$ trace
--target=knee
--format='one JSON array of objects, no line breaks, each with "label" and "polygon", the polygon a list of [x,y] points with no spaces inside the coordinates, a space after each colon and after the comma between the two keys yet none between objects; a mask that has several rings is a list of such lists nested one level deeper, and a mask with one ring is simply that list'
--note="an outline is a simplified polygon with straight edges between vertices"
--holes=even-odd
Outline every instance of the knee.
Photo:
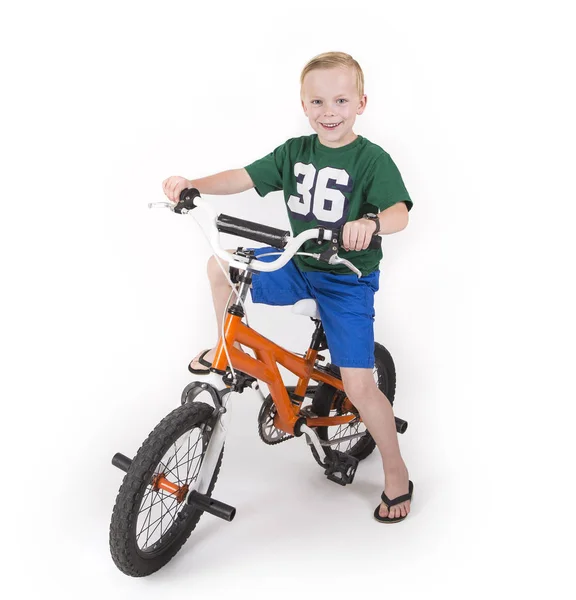
[{"label": "knee", "polygon": [[354,378],[344,378],[343,379],[345,393],[352,404],[361,410],[363,405],[373,400],[381,394],[376,383],[372,377]]},{"label": "knee", "polygon": [[[214,255],[209,258],[207,265],[207,272],[209,280],[212,285],[218,285],[227,284],[226,277],[217,261]],[[224,268],[226,269],[228,265],[224,264]]]},{"label": "knee", "polygon": [[364,382],[360,383],[356,382],[356,383],[349,385],[345,387],[345,393],[354,406],[360,407],[377,393],[378,389],[375,383],[372,384]]}]

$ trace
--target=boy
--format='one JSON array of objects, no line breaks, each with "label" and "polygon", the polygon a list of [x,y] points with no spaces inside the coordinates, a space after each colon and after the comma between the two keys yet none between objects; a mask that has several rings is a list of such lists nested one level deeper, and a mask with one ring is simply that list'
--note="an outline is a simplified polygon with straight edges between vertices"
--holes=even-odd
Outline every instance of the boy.
[{"label": "boy", "polygon": [[[305,297],[313,297],[317,300],[333,363],[339,366],[345,390],[375,441],[382,457],[385,479],[383,501],[373,514],[377,521],[390,523],[403,520],[409,512],[413,486],[400,453],[392,408],[374,381],[373,329],[374,295],[378,288],[378,265],[383,252],[367,249],[373,234],[392,234],[405,228],[412,203],[399,172],[388,154],[379,147],[353,132],[356,116],[363,113],[367,103],[361,67],[351,56],[337,51],[316,56],[304,68],[301,75],[301,103],[315,134],[289,140],[269,155],[245,167],[194,180],[171,176],[163,182],[164,193],[172,202],[177,202],[182,189],[194,187],[204,194],[232,194],[254,188],[261,197],[271,191],[283,190],[294,236],[306,229],[322,226],[333,229],[342,227],[344,251],[338,253],[359,268],[363,276],[359,278],[342,265],[332,266],[309,257],[296,256],[287,266],[273,273],[261,273],[253,278],[252,301],[270,304],[292,304]],[[219,332],[230,289],[227,281],[212,256],[208,268]],[[214,355],[214,348],[200,353],[188,368],[193,372],[206,372]]]}]

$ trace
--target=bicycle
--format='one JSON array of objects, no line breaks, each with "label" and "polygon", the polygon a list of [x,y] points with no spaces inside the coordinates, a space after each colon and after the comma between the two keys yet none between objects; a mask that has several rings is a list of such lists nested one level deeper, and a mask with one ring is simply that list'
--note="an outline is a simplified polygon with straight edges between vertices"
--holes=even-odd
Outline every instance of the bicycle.
[{"label": "bicycle", "polygon": [[[132,459],[117,452],[111,462],[126,473],[117,496],[110,525],[110,551],[115,564],[124,574],[140,577],[152,574],[172,559],[189,537],[204,511],[231,522],[237,512],[235,508],[211,497],[222,462],[227,428],[230,424],[230,413],[227,408],[231,395],[251,388],[263,401],[258,417],[259,435],[263,442],[271,446],[302,435],[328,479],[342,485],[352,484],[358,464],[374,450],[375,442],[363,425],[360,416],[345,394],[338,367],[330,364],[319,352],[328,348],[315,300],[301,300],[294,307],[295,312],[308,316],[316,325],[306,354],[300,355],[285,349],[264,337],[244,323],[244,304],[255,270],[270,271],[282,268],[306,241],[330,242],[326,250],[312,255],[331,264],[345,264],[360,277],[361,273],[352,264],[337,255],[341,232],[320,227],[306,231],[292,238],[289,232],[222,214],[218,216],[195,188],[182,191],[178,204],[163,202],[148,205],[168,207],[176,213],[187,214],[198,206],[208,217],[209,240],[216,255],[229,263],[230,282],[237,299],[228,308],[210,372],[187,385],[181,394],[181,405],[165,417],[153,430]],[[258,260],[251,249],[239,248],[232,254],[222,249],[218,237],[220,231],[264,243],[278,249],[279,258],[269,263]],[[375,377],[378,386],[392,404],[395,396],[396,374],[393,359],[385,347],[375,342]],[[296,386],[285,386],[277,364],[299,377]],[[397,432],[404,433],[408,424],[395,416]],[[209,395],[213,405],[195,400],[201,392]],[[236,342],[254,351],[255,358],[235,347]],[[264,398],[259,382],[267,384],[270,393]],[[381,237],[374,236],[371,247],[381,243]]]}]

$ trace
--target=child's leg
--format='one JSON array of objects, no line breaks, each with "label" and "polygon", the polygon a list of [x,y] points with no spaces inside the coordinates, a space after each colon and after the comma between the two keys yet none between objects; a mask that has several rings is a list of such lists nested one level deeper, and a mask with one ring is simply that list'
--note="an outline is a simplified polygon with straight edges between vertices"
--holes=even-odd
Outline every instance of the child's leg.
[{"label": "child's leg", "polygon": [[[213,302],[217,325],[217,339],[219,339],[226,307],[231,290],[231,287],[223,272],[213,255],[208,261],[207,268],[208,277],[211,289]],[[197,361],[205,350],[201,350],[189,365],[195,369],[206,369],[206,366]],[[203,357],[206,362],[211,363],[215,354],[216,343],[214,346]],[[235,346],[241,350],[240,345],[236,342]],[[232,253],[236,250],[227,250],[228,252]],[[227,263],[224,263],[224,267],[227,268]],[[231,302],[235,301],[233,296]]]},{"label": "child's leg", "polygon": [[[253,303],[262,303],[272,305],[291,305],[302,299],[312,297],[307,283],[293,262],[289,261],[282,269],[272,272],[254,272],[251,290],[251,295]],[[217,339],[219,338],[227,304],[231,289],[230,285],[213,255],[208,262],[208,275],[211,288],[217,325]],[[255,254],[260,260],[267,262],[275,260],[280,250],[269,247],[255,249]],[[204,370],[208,368],[197,361],[204,352],[203,349],[190,364],[191,368]],[[211,363],[215,354],[216,343],[203,357],[206,362]],[[240,345],[236,343],[236,347],[241,349]]]},{"label": "child's leg", "polygon": [[[406,466],[401,456],[393,411],[388,399],[378,388],[374,379],[372,369],[362,368],[349,368],[341,367],[340,369],[345,391],[353,405],[357,408],[365,424],[376,443],[382,457],[385,480],[384,492],[388,498],[392,499],[408,493],[409,478]],[[397,518],[405,516],[410,512],[410,500],[391,507],[389,518]],[[380,509],[380,516],[384,517],[388,516],[388,508],[382,503]]]},{"label": "child's leg", "polygon": [[[357,408],[367,428],[374,439],[382,457],[385,479],[385,494],[390,500],[409,493],[408,471],[401,456],[392,408],[385,396],[378,388],[373,376],[374,356],[374,295],[379,286],[379,273],[375,272],[359,279],[353,275],[339,275],[311,272],[306,275],[314,288],[330,351],[332,363],[340,367],[344,388],[353,405]],[[401,518],[409,512],[410,501],[391,507],[389,518]],[[379,509],[382,517],[388,516],[388,510],[383,503]]]}]

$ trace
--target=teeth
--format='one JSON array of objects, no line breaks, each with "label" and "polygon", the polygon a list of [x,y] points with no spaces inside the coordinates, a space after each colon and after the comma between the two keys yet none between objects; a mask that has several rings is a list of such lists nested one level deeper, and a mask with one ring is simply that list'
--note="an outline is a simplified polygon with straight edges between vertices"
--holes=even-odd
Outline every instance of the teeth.
[{"label": "teeth", "polygon": [[330,127],[331,128],[335,127],[339,125],[339,123],[337,124],[322,124],[326,127]]}]

